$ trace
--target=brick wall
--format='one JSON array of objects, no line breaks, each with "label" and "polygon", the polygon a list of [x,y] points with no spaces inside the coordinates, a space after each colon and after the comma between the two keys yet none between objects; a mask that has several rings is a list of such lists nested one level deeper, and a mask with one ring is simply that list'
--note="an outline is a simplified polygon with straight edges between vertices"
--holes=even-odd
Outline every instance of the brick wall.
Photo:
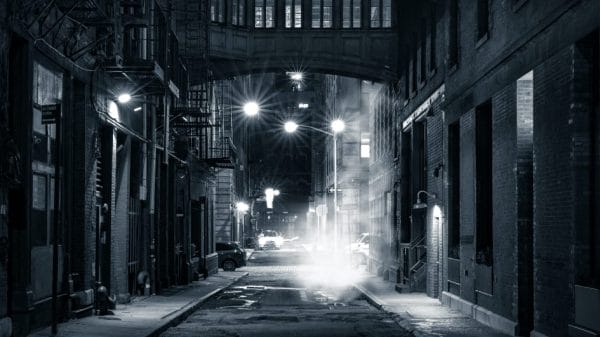
[{"label": "brick wall", "polygon": [[573,121],[570,114],[573,56],[573,46],[569,46],[551,57],[545,62],[535,68],[534,119],[534,275],[535,282],[534,295],[534,329],[549,336],[567,336],[566,322],[573,319],[574,309],[572,285],[574,281],[573,254],[572,244],[573,240],[573,178],[571,172],[572,149],[571,144]]},{"label": "brick wall", "polygon": [[[117,147],[123,146],[116,155],[116,168],[114,172],[116,181],[115,192],[115,198],[116,204],[114,209],[115,215],[111,230],[111,269],[112,273],[111,278],[111,292],[119,296],[119,301],[128,301],[128,264],[129,227],[128,223],[129,217],[130,159],[131,140],[127,136],[119,135],[117,138]],[[124,137],[122,141],[120,137]]]},{"label": "brick wall", "polygon": [[494,249],[493,254],[493,305],[489,309],[508,318],[512,318],[514,277],[515,251],[517,208],[516,181],[517,147],[516,126],[517,122],[516,113],[516,84],[511,84],[495,94],[492,100],[492,106],[493,118],[492,122],[493,174],[492,181],[493,195],[493,243]]},{"label": "brick wall", "polygon": [[461,262],[460,274],[461,276],[461,289],[460,296],[464,299],[468,301],[474,302],[474,238],[475,216],[475,178],[473,173],[475,170],[475,153],[474,110],[471,109],[460,117],[460,173],[461,177],[460,184],[460,250],[459,255]]},{"label": "brick wall", "polygon": [[[3,25],[0,28],[0,130],[4,130],[7,122],[8,112],[7,105],[8,99],[7,95],[8,91],[8,66],[9,68],[8,53],[10,40],[8,37],[8,32]],[[7,207],[8,203],[8,199],[5,183],[0,175],[0,236],[4,237],[8,237],[7,219],[8,211]],[[0,260],[0,317],[5,317],[7,310],[7,273],[6,264]],[[5,18],[7,9],[5,1],[0,2],[0,18]],[[2,152],[2,147],[0,144],[0,161],[7,157]]]},{"label": "brick wall", "polygon": [[[429,205],[427,227],[427,245],[429,248],[427,251],[427,294],[432,297],[438,297],[440,293],[440,267],[442,264],[441,258],[443,249],[442,240],[443,223],[445,218],[444,211],[444,167],[439,165],[444,165],[444,141],[445,137],[443,112],[440,106],[442,99],[438,99],[432,104],[431,111],[432,117],[427,118],[426,128],[427,174],[427,191],[436,194],[437,198],[429,201]],[[433,214],[438,211],[434,207],[439,207],[442,212],[441,214]],[[437,167],[437,177],[434,173]],[[440,223],[436,222],[439,220],[432,217],[439,218]]]},{"label": "brick wall", "polygon": [[96,114],[90,105],[85,93],[87,86],[79,84],[80,89],[75,88],[75,99],[72,117],[74,125],[79,125],[83,127],[73,128],[73,137],[75,141],[71,142],[72,172],[72,183],[71,188],[73,207],[72,205],[71,224],[70,229],[72,238],[77,238],[71,241],[71,255],[79,257],[71,260],[71,272],[79,274],[74,279],[74,290],[78,291],[93,288],[93,266],[96,257],[95,244],[96,218],[96,184],[97,175],[96,158],[98,154],[99,140],[97,132],[98,124]]}]

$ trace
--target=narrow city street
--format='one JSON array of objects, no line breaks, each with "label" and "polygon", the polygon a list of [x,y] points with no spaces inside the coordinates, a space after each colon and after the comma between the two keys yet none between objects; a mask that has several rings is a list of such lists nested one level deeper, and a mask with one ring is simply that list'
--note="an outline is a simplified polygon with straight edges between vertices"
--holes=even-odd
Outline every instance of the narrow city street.
[{"label": "narrow city street", "polygon": [[[257,251],[250,257],[248,265],[239,270],[247,271],[249,275],[235,283],[206,302],[182,324],[166,331],[162,337],[189,336],[226,337],[233,336],[345,336],[413,336],[399,326],[394,315],[380,310],[370,305],[364,297],[349,284],[343,284],[344,275],[338,274],[337,280],[331,280],[328,272],[322,273],[328,266],[317,267],[310,263],[310,254],[300,247],[290,249]],[[321,275],[310,275],[316,273]]]}]

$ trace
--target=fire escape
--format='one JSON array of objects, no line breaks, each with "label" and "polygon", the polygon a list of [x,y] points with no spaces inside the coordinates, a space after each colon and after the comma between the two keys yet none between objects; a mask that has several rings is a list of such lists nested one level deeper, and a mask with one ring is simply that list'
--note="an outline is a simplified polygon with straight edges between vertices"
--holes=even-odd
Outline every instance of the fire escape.
[{"label": "fire escape", "polygon": [[184,58],[190,66],[192,77],[186,100],[180,100],[173,112],[177,119],[172,125],[176,133],[186,135],[188,142],[188,148],[193,157],[205,163],[214,168],[234,168],[235,158],[234,160],[235,150],[231,137],[232,124],[231,95],[224,88],[222,82],[215,82],[212,78],[209,50],[210,46],[209,34],[210,16],[208,0],[198,1],[178,1],[177,16],[177,25],[179,29],[179,35],[184,42],[180,48]]}]

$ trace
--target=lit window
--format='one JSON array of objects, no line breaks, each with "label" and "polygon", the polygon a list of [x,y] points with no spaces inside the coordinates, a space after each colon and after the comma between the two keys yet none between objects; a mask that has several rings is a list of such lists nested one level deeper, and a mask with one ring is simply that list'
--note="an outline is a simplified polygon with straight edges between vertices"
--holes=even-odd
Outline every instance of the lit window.
[{"label": "lit window", "polygon": [[372,0],[371,2],[370,23],[372,28],[387,28],[391,27],[391,0]]},{"label": "lit window", "polygon": [[302,5],[301,0],[285,0],[285,28],[302,28]]},{"label": "lit window", "polygon": [[333,9],[332,0],[313,0],[312,5],[312,28],[332,28],[332,17]]},{"label": "lit window", "polygon": [[255,28],[274,28],[274,0],[255,0]]},{"label": "lit window", "polygon": [[232,8],[231,12],[232,16],[232,24],[238,26],[244,26],[245,24],[245,8],[246,10],[245,4],[246,0],[232,0]]},{"label": "lit window", "polygon": [[224,12],[224,0],[211,0],[210,3],[210,9],[211,21],[213,22],[217,22],[222,23],[225,21]]},{"label": "lit window", "polygon": [[343,0],[343,28],[361,28],[361,0]]},{"label": "lit window", "polygon": [[370,156],[370,137],[369,133],[364,133],[362,134],[361,135],[361,143],[360,154],[361,158],[369,158]]}]

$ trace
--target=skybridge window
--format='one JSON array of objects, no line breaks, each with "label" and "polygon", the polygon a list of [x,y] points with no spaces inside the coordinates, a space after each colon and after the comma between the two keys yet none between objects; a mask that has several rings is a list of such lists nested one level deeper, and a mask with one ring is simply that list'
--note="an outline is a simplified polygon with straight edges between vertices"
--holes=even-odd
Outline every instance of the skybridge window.
[{"label": "skybridge window", "polygon": [[343,11],[342,15],[343,19],[343,28],[361,28],[361,0],[343,0]]},{"label": "skybridge window", "polygon": [[312,0],[312,28],[332,28],[333,9],[333,5],[332,0]]},{"label": "skybridge window", "polygon": [[302,28],[302,0],[285,0],[285,28]]},{"label": "skybridge window", "polygon": [[274,28],[275,24],[274,20],[275,14],[275,0],[255,0],[255,28]]}]

